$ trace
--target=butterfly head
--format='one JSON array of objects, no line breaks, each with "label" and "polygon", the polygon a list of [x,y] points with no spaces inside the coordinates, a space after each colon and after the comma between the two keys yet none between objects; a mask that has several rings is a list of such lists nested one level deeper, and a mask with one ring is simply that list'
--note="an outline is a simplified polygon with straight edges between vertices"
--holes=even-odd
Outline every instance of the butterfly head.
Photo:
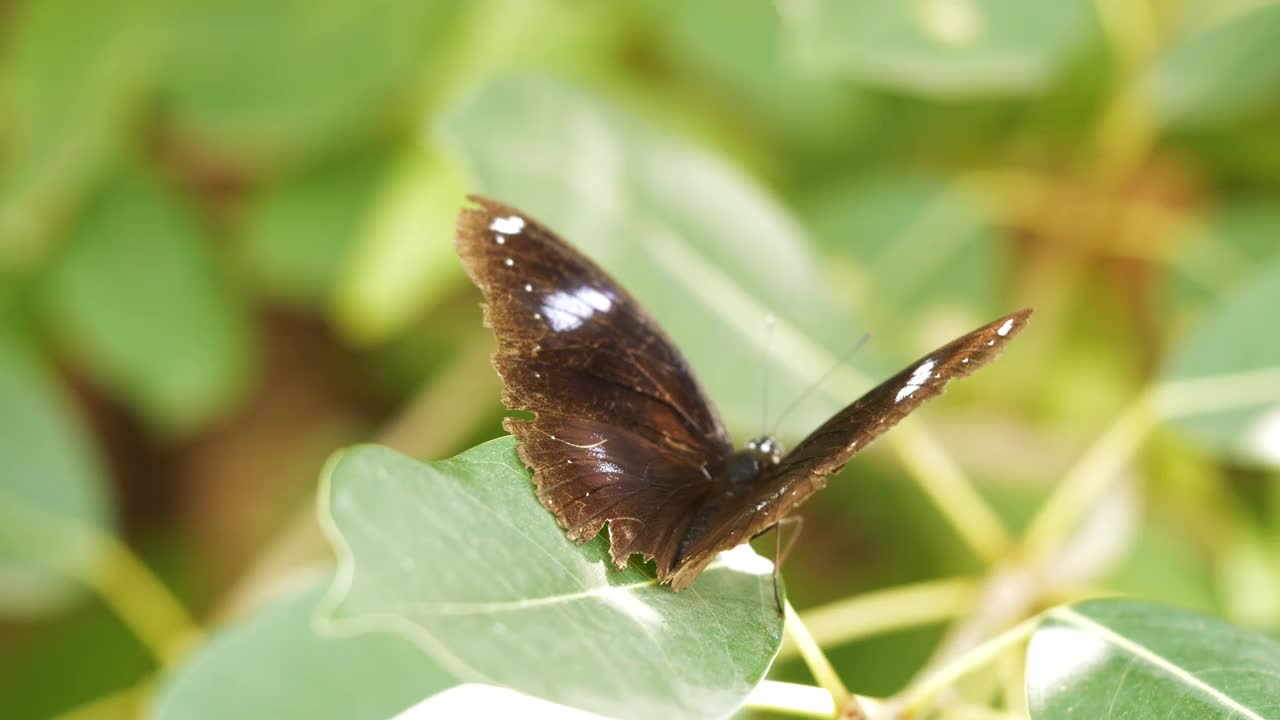
[{"label": "butterfly head", "polygon": [[756,456],[758,462],[764,467],[775,465],[781,461],[785,451],[781,443],[775,438],[771,436],[762,436],[748,441],[745,446],[746,451]]}]

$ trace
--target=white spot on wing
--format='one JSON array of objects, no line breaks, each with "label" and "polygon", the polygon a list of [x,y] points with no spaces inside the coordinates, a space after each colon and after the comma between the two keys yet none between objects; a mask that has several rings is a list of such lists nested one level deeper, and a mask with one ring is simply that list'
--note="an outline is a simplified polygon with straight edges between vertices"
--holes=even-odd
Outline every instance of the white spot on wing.
[{"label": "white spot on wing", "polygon": [[927,359],[915,369],[905,385],[899,390],[895,398],[895,404],[910,396],[924,384],[929,379],[936,362],[931,359]]},{"label": "white spot on wing", "polygon": [[524,219],[515,215],[507,217],[497,217],[492,220],[489,229],[499,233],[510,235],[521,232],[525,225]]},{"label": "white spot on wing", "polygon": [[543,300],[542,309],[554,331],[561,332],[575,330],[596,313],[610,311],[613,301],[604,293],[593,287],[583,286],[571,292],[559,291],[548,294]]},{"label": "white spot on wing", "polygon": [[997,334],[1002,337],[1007,335],[1013,327],[1014,321],[1011,317],[1005,321],[997,330]]}]

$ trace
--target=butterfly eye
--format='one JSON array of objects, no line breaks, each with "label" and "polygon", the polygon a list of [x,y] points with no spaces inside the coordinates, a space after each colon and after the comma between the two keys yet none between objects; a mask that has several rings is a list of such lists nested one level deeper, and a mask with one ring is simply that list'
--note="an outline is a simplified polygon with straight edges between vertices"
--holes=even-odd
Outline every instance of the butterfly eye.
[{"label": "butterfly eye", "polygon": [[772,437],[765,436],[750,440],[746,444],[745,448],[757,455],[768,464],[776,464],[780,462],[784,453],[783,447],[779,441]]}]

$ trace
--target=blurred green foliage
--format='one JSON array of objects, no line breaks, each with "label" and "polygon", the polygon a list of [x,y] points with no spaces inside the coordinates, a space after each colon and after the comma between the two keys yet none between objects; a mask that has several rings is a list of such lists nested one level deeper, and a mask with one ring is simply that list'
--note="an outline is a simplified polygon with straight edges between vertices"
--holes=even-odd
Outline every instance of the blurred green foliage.
[{"label": "blurred green foliage", "polygon": [[[740,439],[772,421],[867,330],[874,338],[781,423],[790,443],[889,369],[1006,310],[1036,306],[1035,322],[1002,360],[923,413],[929,440],[902,428],[804,509],[809,524],[786,568],[790,600],[803,611],[872,590],[988,572],[1023,561],[1040,573],[1005,626],[1053,603],[1111,590],[1181,605],[1275,633],[1280,624],[1280,332],[1280,5],[1260,0],[1141,0],[841,2],[837,0],[476,0],[283,0],[21,0],[0,6],[0,623],[0,705],[6,717],[133,717],[177,670],[233,674],[264,643],[309,666],[299,677],[329,678],[343,666],[301,622],[318,595],[280,580],[299,567],[332,563],[310,507],[323,459],[338,446],[373,439],[420,457],[446,457],[500,433],[499,385],[485,359],[490,338],[451,247],[452,224],[466,192],[487,192],[544,220],[615,273],[671,332]],[[848,637],[829,655],[854,692],[889,696],[918,674],[953,620],[982,618],[982,602],[923,624]],[[953,466],[1011,537],[984,535],[985,521],[936,498]],[[333,712],[379,715],[403,706],[413,679],[360,666],[387,694]],[[809,671],[786,649],[771,677],[806,682]],[[232,625],[197,656],[196,628]],[[283,702],[302,684],[273,686],[262,702]],[[764,353],[766,312],[779,318],[771,353]],[[390,664],[410,650],[374,642]],[[766,372],[772,400],[763,420],[760,392]]]}]

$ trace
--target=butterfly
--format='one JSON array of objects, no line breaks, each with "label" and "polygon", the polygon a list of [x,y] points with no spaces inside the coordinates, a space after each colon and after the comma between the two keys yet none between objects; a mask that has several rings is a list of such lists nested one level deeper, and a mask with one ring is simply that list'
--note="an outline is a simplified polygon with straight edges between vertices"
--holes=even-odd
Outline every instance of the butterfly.
[{"label": "butterfly", "polygon": [[518,455],[532,471],[537,497],[575,542],[588,542],[607,526],[612,560],[622,570],[634,553],[654,562],[658,580],[677,591],[688,586],[721,551],[729,550],[773,527],[821,488],[857,453],[927,400],[939,394],[949,380],[966,375],[992,360],[1025,325],[1032,310],[1024,309],[991,322],[931,352],[876,387],[826,421],[787,454],[775,437],[757,437],[736,451],[720,418],[675,345],[643,307],[601,268],[540,223],[520,211],[489,198],[472,195],[458,218],[455,245],[466,271],[484,295],[485,321],[498,339],[492,363],[504,382],[503,401],[510,410],[531,413],[533,418],[507,417],[502,426],[519,440]]}]

